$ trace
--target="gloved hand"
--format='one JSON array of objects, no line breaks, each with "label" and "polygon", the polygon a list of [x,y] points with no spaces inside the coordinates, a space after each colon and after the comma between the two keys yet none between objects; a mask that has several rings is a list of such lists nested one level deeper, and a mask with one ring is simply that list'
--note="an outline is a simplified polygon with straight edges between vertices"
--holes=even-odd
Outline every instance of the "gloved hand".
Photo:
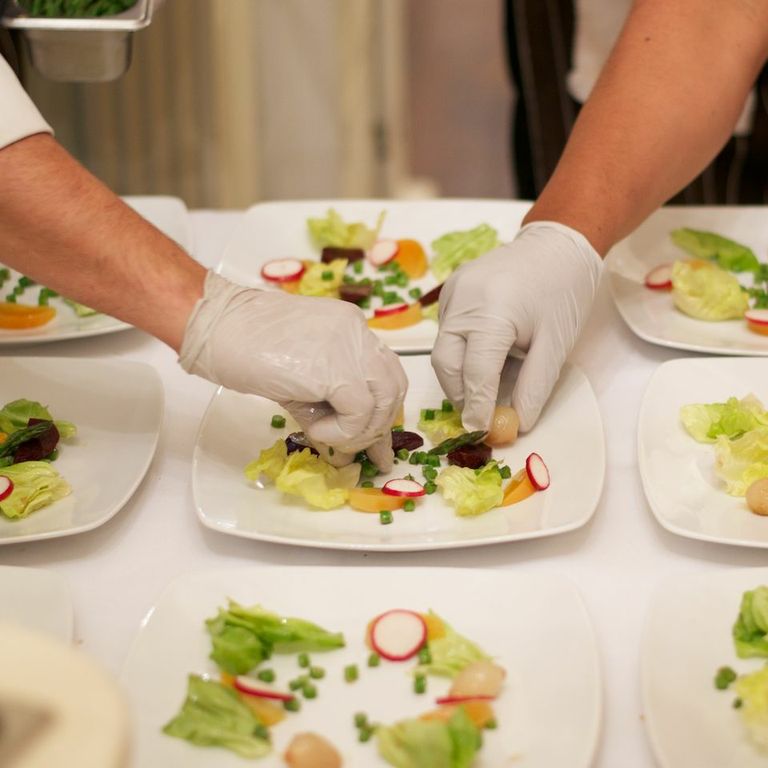
[{"label": "gloved hand", "polygon": [[439,335],[432,354],[432,365],[447,396],[458,408],[463,408],[462,420],[466,430],[488,430],[495,407],[507,356],[513,348],[528,351],[512,393],[512,404],[519,415],[521,431],[531,430],[557,382],[561,368],[579,336],[594,299],[602,264],[600,257],[584,236],[569,227],[553,222],[534,222],[522,228],[514,240],[462,266],[446,281],[440,296],[440,320]]},{"label": "gloved hand", "polygon": [[397,357],[368,328],[361,310],[351,304],[334,299],[302,297],[278,291],[245,288],[209,271],[203,295],[188,321],[178,360],[185,370],[237,391],[256,394],[276,401],[291,413],[312,442],[334,448],[329,458],[338,465],[349,461],[357,450],[367,449],[369,457],[384,472],[392,466],[391,427],[402,404],[408,381]]}]

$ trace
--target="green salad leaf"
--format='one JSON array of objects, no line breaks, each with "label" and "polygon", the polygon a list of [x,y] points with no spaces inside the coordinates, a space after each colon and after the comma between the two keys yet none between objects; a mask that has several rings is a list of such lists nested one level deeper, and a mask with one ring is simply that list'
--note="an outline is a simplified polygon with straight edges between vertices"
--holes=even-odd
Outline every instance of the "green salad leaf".
[{"label": "green salad leaf", "polygon": [[758,427],[733,440],[723,435],[718,437],[715,446],[715,473],[725,483],[727,492],[735,496],[744,496],[749,486],[755,481],[768,475],[768,427]]},{"label": "green salad leaf", "polygon": [[365,250],[370,249],[377,239],[386,214],[383,210],[380,214],[373,229],[360,222],[346,223],[338,212],[331,208],[323,218],[309,218],[307,221],[310,237],[314,246],[319,250],[327,246],[347,248],[361,248]]},{"label": "green salad leaf", "polygon": [[760,586],[755,589],[743,593],[738,617],[732,628],[732,634],[736,652],[739,658],[768,657],[768,587]]},{"label": "green salad leaf", "polygon": [[723,269],[734,272],[755,272],[759,267],[759,261],[751,249],[739,243],[715,233],[687,228],[680,228],[671,232],[671,239],[677,246],[696,258],[714,261]]},{"label": "green salad leaf", "polygon": [[768,750],[768,667],[764,667],[758,671],[750,674],[740,676],[735,683],[734,688],[736,694],[741,701],[741,705],[738,711],[750,739],[755,745],[764,750]]},{"label": "green salad leaf", "polygon": [[430,674],[439,676],[454,677],[469,664],[490,659],[476,644],[457,632],[439,616],[430,611],[429,615],[444,627],[444,634],[430,639],[428,644],[431,660],[427,663],[418,665],[416,672],[423,674]]},{"label": "green salad leaf", "polygon": [[697,267],[685,262],[679,261],[674,263],[672,272],[673,300],[676,307],[684,313],[697,319],[715,321],[742,318],[749,307],[748,295],[743,289],[735,276],[724,270],[712,265]]},{"label": "green salad leaf", "polygon": [[323,263],[319,262],[311,264],[306,270],[300,279],[298,291],[301,295],[317,297],[337,297],[339,289],[343,282],[344,274],[348,261],[342,258],[334,259],[329,263]]},{"label": "green salad leaf", "polygon": [[390,726],[380,726],[376,731],[377,746],[380,756],[395,768],[470,768],[482,744],[481,732],[470,720],[463,707],[459,707],[448,721],[411,719],[402,721]]},{"label": "green salad leaf", "polygon": [[466,431],[462,424],[460,412],[455,409],[447,412],[439,409],[422,409],[417,427],[434,445],[438,445],[447,439],[463,435]]},{"label": "green salad leaf", "polygon": [[287,462],[288,456],[287,447],[284,440],[279,439],[270,447],[261,451],[258,457],[247,465],[244,470],[246,478],[254,482],[258,481],[261,475],[265,476],[270,480],[274,482],[277,478]]},{"label": "green salad leaf", "polygon": [[99,17],[119,14],[134,6],[137,0],[18,0],[20,5],[33,17],[67,17],[71,18],[92,17]]},{"label": "green salad leaf", "polygon": [[431,270],[438,281],[443,282],[459,266],[484,254],[496,247],[500,244],[497,231],[488,224],[481,224],[477,227],[467,230],[448,233],[432,242],[432,249],[435,255],[431,263]]},{"label": "green salad leaf", "polygon": [[422,318],[428,319],[438,323],[439,319],[439,302],[434,302],[426,307],[422,307]]},{"label": "green salad leaf", "polygon": [[13,484],[13,489],[10,495],[0,502],[0,513],[9,518],[23,518],[35,511],[47,506],[71,493],[71,487],[47,461],[28,461],[2,468],[2,474],[9,478]]},{"label": "green salad leaf", "polygon": [[73,438],[77,431],[76,426],[70,422],[66,421],[55,420],[49,410],[39,402],[25,399],[20,399],[7,403],[0,411],[0,431],[10,435],[17,430],[27,427],[28,422],[31,418],[49,421],[54,421],[62,440]]},{"label": "green salad leaf", "polygon": [[478,470],[452,465],[442,470],[435,481],[438,488],[447,502],[453,504],[457,515],[462,516],[474,516],[482,514],[499,505],[503,501],[502,478],[496,461],[490,461]]},{"label": "green salad leaf", "polygon": [[768,426],[768,415],[759,399],[753,395],[748,395],[740,400],[733,396],[723,403],[697,404],[686,405],[681,408],[680,417],[683,425],[690,435],[699,442],[714,443],[719,436],[723,435],[729,439],[741,437],[744,433],[761,426]]},{"label": "green salad leaf", "polygon": [[315,624],[301,619],[283,617],[257,606],[245,607],[230,599],[227,609],[220,609],[216,616],[206,621],[206,626],[212,641],[211,659],[223,670],[234,675],[245,674],[274,653],[291,653],[299,651],[326,651],[343,647],[345,643],[343,634],[330,632]]},{"label": "green salad leaf", "polygon": [[179,713],[162,728],[165,734],[185,740],[199,746],[216,746],[226,748],[244,758],[252,759],[263,757],[271,752],[268,729],[259,721],[252,709],[242,702],[235,691],[215,681],[207,680],[196,675],[189,675],[187,695]]},{"label": "green salad leaf", "polygon": [[63,301],[75,312],[78,317],[89,317],[100,313],[98,311],[76,301],[68,298],[63,298]]}]

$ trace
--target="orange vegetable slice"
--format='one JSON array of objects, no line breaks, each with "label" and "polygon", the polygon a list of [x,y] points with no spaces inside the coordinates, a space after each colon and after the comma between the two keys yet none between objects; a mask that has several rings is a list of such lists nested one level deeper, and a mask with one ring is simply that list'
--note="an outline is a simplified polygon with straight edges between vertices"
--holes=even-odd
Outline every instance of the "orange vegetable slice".
[{"label": "orange vegetable slice", "polygon": [[459,706],[463,707],[467,715],[473,724],[478,728],[482,729],[490,722],[495,719],[493,709],[487,701],[481,700],[469,700],[458,704],[444,705],[436,709],[421,715],[420,720],[433,720],[448,721],[454,714]]},{"label": "orange vegetable slice", "polygon": [[422,246],[415,240],[409,239],[397,240],[398,251],[394,259],[400,266],[403,271],[411,279],[422,277],[427,271],[428,262],[426,254]]},{"label": "orange vegetable slice", "polygon": [[537,490],[531,481],[524,467],[512,478],[504,491],[504,495],[500,506],[508,506],[521,501],[534,494]]},{"label": "orange vegetable slice", "polygon": [[439,617],[432,614],[421,614],[427,628],[427,636],[428,642],[446,636],[446,630],[444,622]]},{"label": "orange vegetable slice", "polygon": [[249,695],[239,692],[241,701],[248,706],[262,724],[268,727],[272,726],[280,722],[286,717],[283,708],[268,700],[255,696]]},{"label": "orange vegetable slice", "polygon": [[749,330],[755,333],[763,335],[768,335],[768,324],[762,323],[755,323],[748,320],[747,325]]},{"label": "orange vegetable slice", "polygon": [[11,329],[25,329],[38,327],[50,322],[56,314],[56,310],[52,307],[27,305],[8,302],[0,302],[0,328]]},{"label": "orange vegetable slice", "polygon": [[377,488],[355,488],[350,490],[348,502],[350,506],[359,511],[364,512],[377,513],[383,511],[393,511],[402,507],[407,499],[406,497],[388,495],[383,493],[381,489]]},{"label": "orange vegetable slice", "polygon": [[384,330],[396,330],[411,326],[421,321],[422,317],[421,305],[415,302],[404,311],[385,316],[370,318],[367,325],[372,328]]}]

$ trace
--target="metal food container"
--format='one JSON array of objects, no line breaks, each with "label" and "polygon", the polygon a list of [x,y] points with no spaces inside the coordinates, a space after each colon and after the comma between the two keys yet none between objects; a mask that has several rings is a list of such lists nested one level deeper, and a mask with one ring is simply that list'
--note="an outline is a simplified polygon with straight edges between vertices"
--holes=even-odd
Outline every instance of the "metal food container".
[{"label": "metal food container", "polygon": [[132,47],[132,35],[151,24],[154,0],[138,0],[131,8],[120,14],[93,18],[51,18],[31,17],[14,1],[6,3],[0,23],[3,27],[15,31],[24,38],[33,66],[49,80],[72,82],[102,82],[118,79],[130,66]]}]

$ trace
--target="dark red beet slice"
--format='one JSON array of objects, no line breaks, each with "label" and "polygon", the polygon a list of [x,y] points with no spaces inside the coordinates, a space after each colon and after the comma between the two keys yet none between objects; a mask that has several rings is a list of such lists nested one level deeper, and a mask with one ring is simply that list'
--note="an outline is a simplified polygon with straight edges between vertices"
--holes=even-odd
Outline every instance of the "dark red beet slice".
[{"label": "dark red beet slice", "polygon": [[438,301],[440,293],[444,284],[443,282],[436,287],[425,294],[418,300],[422,307],[428,306]]},{"label": "dark red beet slice", "polygon": [[318,452],[310,443],[303,432],[295,432],[288,435],[285,439],[288,455],[296,451],[300,451],[308,447],[313,455],[319,456]]},{"label": "dark red beet slice", "polygon": [[358,261],[364,258],[365,254],[363,250],[358,248],[347,248],[327,246],[322,249],[321,256],[322,263],[329,263],[335,259],[344,258],[351,263]]},{"label": "dark red beet slice", "polygon": [[59,441],[60,437],[58,430],[53,422],[47,422],[47,420],[32,418],[28,420],[28,426],[46,422],[50,425],[48,429],[36,437],[21,443],[14,454],[14,463],[19,463],[27,461],[37,461],[42,459],[49,455],[56,447]]},{"label": "dark red beet slice", "polygon": [[424,441],[422,437],[418,434],[413,432],[392,430],[392,448],[395,453],[401,449],[412,451],[422,446]]},{"label": "dark red beet slice", "polygon": [[476,444],[463,446],[447,454],[448,463],[455,466],[477,469],[483,466],[491,459],[492,453],[492,448],[484,443],[478,443]]},{"label": "dark red beet slice", "polygon": [[358,283],[356,284],[342,284],[339,289],[339,295],[342,300],[357,304],[371,295],[372,291],[372,286],[369,284],[364,284]]}]

